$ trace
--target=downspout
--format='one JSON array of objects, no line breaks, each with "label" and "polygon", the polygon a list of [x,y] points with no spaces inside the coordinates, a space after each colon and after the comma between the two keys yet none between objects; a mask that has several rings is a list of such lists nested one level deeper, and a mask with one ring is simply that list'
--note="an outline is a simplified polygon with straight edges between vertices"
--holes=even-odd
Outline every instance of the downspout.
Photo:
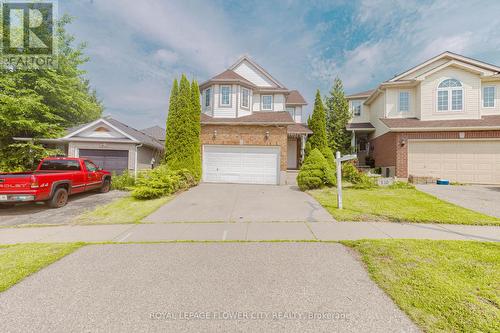
[{"label": "downspout", "polygon": [[138,169],[137,171],[138,165],[138,148],[142,147],[143,145],[144,144],[140,144],[135,146],[135,153],[134,170],[134,178],[137,179],[137,175]]}]

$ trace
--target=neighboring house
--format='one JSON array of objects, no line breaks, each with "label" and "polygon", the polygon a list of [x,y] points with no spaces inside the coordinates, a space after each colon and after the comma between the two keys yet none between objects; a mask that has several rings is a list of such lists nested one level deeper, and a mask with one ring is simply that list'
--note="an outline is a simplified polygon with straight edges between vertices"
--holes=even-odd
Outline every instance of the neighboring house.
[{"label": "neighboring house", "polygon": [[[143,169],[150,169],[152,164],[156,165],[160,162],[164,149],[164,144],[158,140],[142,131],[137,130],[122,123],[110,117],[104,117],[95,121],[72,128],[68,129],[65,136],[57,139],[36,139],[47,147],[60,149],[67,157],[86,157],[91,159],[98,165],[104,169],[112,172],[121,173],[126,170],[132,172]],[[13,138],[18,141],[32,141],[32,138]]]},{"label": "neighboring house", "polygon": [[302,123],[305,122],[304,107],[307,103],[298,91],[288,89],[252,60],[244,56],[228,69],[200,85],[202,108],[201,120],[202,130],[201,137],[203,165],[203,182],[214,182],[270,184],[285,184],[287,170],[298,169],[303,158],[306,138],[312,132]]},{"label": "neighboring house", "polygon": [[360,160],[360,164],[364,164],[367,154],[373,158],[376,166],[382,167],[384,175],[405,178],[412,176],[443,178],[466,183],[500,184],[500,67],[449,52],[445,52],[380,84],[377,89],[348,96],[350,107],[354,115],[348,127],[355,135],[355,144]]}]

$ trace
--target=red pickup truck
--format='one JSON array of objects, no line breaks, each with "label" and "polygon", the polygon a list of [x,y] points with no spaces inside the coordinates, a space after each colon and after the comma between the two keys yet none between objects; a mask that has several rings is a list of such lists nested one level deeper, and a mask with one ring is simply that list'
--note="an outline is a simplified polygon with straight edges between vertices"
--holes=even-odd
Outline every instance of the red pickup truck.
[{"label": "red pickup truck", "polygon": [[51,208],[59,208],[65,206],[70,195],[92,190],[98,190],[103,193],[110,191],[111,181],[111,176],[110,172],[102,170],[89,159],[81,158],[46,158],[41,161],[36,170],[31,172],[9,173],[0,173],[0,206],[11,206],[18,202],[29,202],[46,201]]}]

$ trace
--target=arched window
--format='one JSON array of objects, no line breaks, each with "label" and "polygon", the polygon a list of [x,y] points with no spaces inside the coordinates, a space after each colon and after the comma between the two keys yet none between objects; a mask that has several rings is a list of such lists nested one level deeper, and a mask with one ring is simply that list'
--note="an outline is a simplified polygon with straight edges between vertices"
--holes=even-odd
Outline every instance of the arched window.
[{"label": "arched window", "polygon": [[453,79],[446,79],[439,84],[437,92],[437,111],[463,111],[463,87],[460,81]]}]

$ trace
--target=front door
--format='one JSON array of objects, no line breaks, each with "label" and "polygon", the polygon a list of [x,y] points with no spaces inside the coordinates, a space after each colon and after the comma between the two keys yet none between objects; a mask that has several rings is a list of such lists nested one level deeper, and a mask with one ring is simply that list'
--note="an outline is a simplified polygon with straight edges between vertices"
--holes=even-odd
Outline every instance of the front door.
[{"label": "front door", "polygon": [[295,170],[298,169],[298,139],[296,138],[290,138],[288,139],[287,148],[287,169]]}]

